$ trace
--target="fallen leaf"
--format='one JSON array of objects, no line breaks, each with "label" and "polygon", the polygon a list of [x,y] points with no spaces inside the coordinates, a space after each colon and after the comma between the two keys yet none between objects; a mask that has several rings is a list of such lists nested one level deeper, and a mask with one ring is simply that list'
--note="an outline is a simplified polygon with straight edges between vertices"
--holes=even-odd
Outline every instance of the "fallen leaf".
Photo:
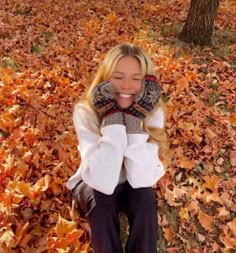
[{"label": "fallen leaf", "polygon": [[199,211],[198,214],[198,219],[200,223],[205,230],[210,231],[213,229],[213,225],[214,217],[210,216],[206,214],[201,211]]},{"label": "fallen leaf", "polygon": [[164,236],[167,241],[168,242],[172,241],[174,235],[172,230],[171,227],[163,227],[162,230],[163,228]]}]

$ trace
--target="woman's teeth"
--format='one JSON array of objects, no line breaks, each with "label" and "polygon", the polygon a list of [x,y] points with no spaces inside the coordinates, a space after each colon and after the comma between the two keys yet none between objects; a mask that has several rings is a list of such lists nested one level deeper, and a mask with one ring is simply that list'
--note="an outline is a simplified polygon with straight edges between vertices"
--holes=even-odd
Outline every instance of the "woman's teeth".
[{"label": "woman's teeth", "polygon": [[125,94],[119,93],[119,96],[123,98],[128,98],[132,97],[132,94]]}]

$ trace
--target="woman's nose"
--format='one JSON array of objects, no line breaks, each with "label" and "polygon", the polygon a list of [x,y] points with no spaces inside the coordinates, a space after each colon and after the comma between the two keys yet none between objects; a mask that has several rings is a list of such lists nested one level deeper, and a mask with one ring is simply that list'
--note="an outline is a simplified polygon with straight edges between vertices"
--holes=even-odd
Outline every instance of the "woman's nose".
[{"label": "woman's nose", "polygon": [[120,88],[123,89],[127,90],[130,89],[130,84],[128,79],[123,79],[121,83]]}]

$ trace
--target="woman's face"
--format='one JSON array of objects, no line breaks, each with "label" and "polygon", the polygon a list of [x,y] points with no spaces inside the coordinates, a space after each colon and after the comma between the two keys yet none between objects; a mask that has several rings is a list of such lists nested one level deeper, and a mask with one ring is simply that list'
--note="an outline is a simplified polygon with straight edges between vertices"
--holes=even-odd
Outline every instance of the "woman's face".
[{"label": "woman's face", "polygon": [[142,80],[141,69],[139,61],[135,58],[130,56],[126,56],[119,59],[113,71],[109,80],[114,86],[115,90],[115,99],[118,104],[121,108],[126,108],[130,106],[133,102],[138,93],[140,92],[142,84]]}]

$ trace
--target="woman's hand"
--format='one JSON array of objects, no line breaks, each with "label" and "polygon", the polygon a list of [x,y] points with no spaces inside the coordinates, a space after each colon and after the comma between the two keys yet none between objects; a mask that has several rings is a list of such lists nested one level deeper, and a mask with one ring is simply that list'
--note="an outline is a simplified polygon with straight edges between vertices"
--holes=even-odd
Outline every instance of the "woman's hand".
[{"label": "woman's hand", "polygon": [[119,111],[115,101],[114,98],[115,91],[113,85],[110,83],[106,81],[104,81],[94,87],[92,94],[92,98],[91,99],[92,105],[96,112],[102,117],[106,116],[115,112]]},{"label": "woman's hand", "polygon": [[161,92],[161,88],[158,84],[155,76],[147,75],[149,76],[145,76],[142,89],[140,94],[138,96],[135,101],[131,106],[126,109],[123,110],[125,113],[124,117],[125,121],[126,129],[127,133],[143,133],[142,119],[145,118],[148,113],[152,111],[159,100]]},{"label": "woman's hand", "polygon": [[134,116],[141,119],[145,118],[147,114],[153,110],[155,106],[158,102],[161,94],[161,88],[157,82],[157,78],[153,75],[148,75],[146,76],[145,76],[142,89],[140,93],[131,106],[124,110],[125,112]]},{"label": "woman's hand", "polygon": [[104,81],[94,87],[92,94],[91,102],[94,109],[98,114],[101,117],[102,121],[101,127],[102,127],[113,124],[124,124],[123,115],[121,111],[114,98],[115,91],[113,85],[108,82]]}]

